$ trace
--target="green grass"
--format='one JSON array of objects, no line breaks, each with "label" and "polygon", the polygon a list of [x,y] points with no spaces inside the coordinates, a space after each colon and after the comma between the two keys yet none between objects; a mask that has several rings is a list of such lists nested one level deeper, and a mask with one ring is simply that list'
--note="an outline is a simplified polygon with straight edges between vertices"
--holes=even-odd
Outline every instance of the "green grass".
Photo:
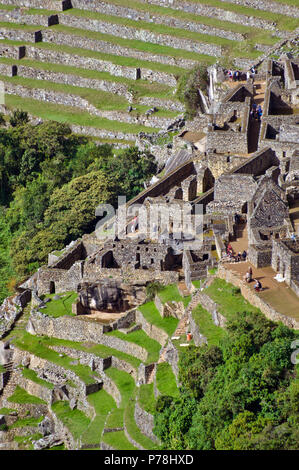
[{"label": "green grass", "polygon": [[200,288],[201,286],[201,280],[195,280],[193,281],[192,282],[193,286],[196,288]]},{"label": "green grass", "polygon": [[16,95],[9,95],[5,94],[5,104],[10,109],[18,108],[28,112],[32,115],[44,119],[86,127],[93,127],[97,129],[103,129],[116,132],[121,132],[125,134],[136,134],[140,132],[157,132],[157,128],[146,127],[142,125],[123,123],[125,122],[114,121],[92,115],[76,108],[59,105],[52,103],[42,102],[28,98],[22,98]]},{"label": "green grass", "polygon": [[52,405],[51,409],[55,414],[63,423],[68,429],[75,439],[79,439],[86,430],[90,423],[90,419],[81,411],[77,409],[71,410],[67,401],[58,401]]},{"label": "green grass", "polygon": [[218,345],[220,341],[226,334],[224,329],[214,324],[210,313],[205,310],[201,305],[197,305],[192,312],[192,316],[194,320],[199,328],[200,333],[204,335],[207,339],[209,345]]},{"label": "green grass", "polygon": [[38,418],[30,417],[28,418],[20,419],[16,421],[11,425],[9,427],[10,429],[21,428],[28,426],[36,427],[43,419],[45,417],[41,416]]},{"label": "green grass", "polygon": [[33,446],[32,441],[36,441],[42,438],[43,437],[41,433],[34,433],[34,434],[23,436],[21,436],[15,435],[13,440],[19,444],[19,448],[26,450],[33,450]]},{"label": "green grass", "polygon": [[125,422],[127,431],[133,440],[138,443],[145,449],[150,450],[157,449],[157,445],[150,439],[141,432],[136,423],[134,418],[135,404],[135,397],[129,399],[128,403],[125,410],[124,417]]},{"label": "green grass", "polygon": [[122,450],[139,450],[131,444],[126,437],[124,431],[115,431],[117,432],[113,432],[105,433],[103,436],[102,441],[107,444],[111,446],[113,449]]},{"label": "green grass", "polygon": [[167,286],[157,293],[160,299],[163,304],[170,301],[175,301],[177,302],[182,301],[185,307],[187,306],[191,299],[191,296],[183,297],[180,294],[178,288],[176,284],[172,284]]},{"label": "green grass", "polygon": [[17,386],[14,392],[7,400],[9,402],[21,404],[45,404],[47,403],[43,400],[35,396],[30,394],[23,389],[19,386]]},{"label": "green grass", "polygon": [[[142,3],[135,0],[113,0],[109,2],[117,5],[121,5],[138,10],[144,11],[161,16],[170,16],[170,17],[202,24],[218,28],[223,30],[227,30],[247,35],[253,32],[254,29],[257,43],[262,43],[266,44],[269,40],[269,44],[273,44],[273,40],[277,42],[278,38],[273,38],[271,32],[267,32],[258,28],[253,28],[239,24],[234,23],[224,20],[223,21],[218,19],[199,15],[180,10],[175,10],[169,7]],[[297,0],[282,0],[286,2],[294,2]]]},{"label": "green grass", "polygon": [[83,444],[100,444],[101,437],[104,427],[107,415],[111,410],[116,408],[116,404],[114,400],[105,390],[102,389],[92,394],[88,395],[87,399],[89,403],[93,406],[96,412],[96,416],[89,426],[82,435],[81,438]]},{"label": "green grass", "polygon": [[149,413],[153,415],[155,411],[155,405],[156,401],[154,393],[154,387],[153,383],[149,384],[146,384],[140,385],[139,389],[138,400],[140,407]]},{"label": "green grass", "polygon": [[162,395],[166,395],[174,397],[179,397],[179,390],[178,390],[175,377],[170,365],[166,362],[157,365],[156,378],[156,382],[157,388]]},{"label": "green grass", "polygon": [[55,318],[66,315],[71,316],[76,316],[72,312],[72,305],[77,299],[79,295],[75,292],[67,292],[63,294],[58,294],[62,297],[58,300],[54,300],[53,297],[57,294],[47,295],[46,298],[52,299],[46,303],[46,307],[42,309],[42,313],[48,316]]},{"label": "green grass", "polygon": [[[240,54],[244,57],[253,58],[257,57],[258,53],[249,42],[243,41],[237,41],[207,34],[203,34],[180,28],[174,28],[166,25],[153,22],[151,23],[141,20],[137,21],[117,16],[104,15],[104,14],[82,10],[73,9],[67,11],[66,14],[92,18],[111,23],[127,26],[138,29],[140,28],[154,33],[167,35],[198,42],[213,44],[227,47],[237,55]],[[104,35],[101,33],[87,30],[83,34],[92,39],[105,39],[112,42],[111,35]],[[67,33],[80,34],[80,30],[62,25],[57,25],[51,28]],[[146,41],[146,51],[155,52],[152,48],[152,43]],[[138,48],[142,47],[140,44],[141,41],[134,41]],[[167,45],[171,52],[167,51],[168,55],[172,55],[171,50]],[[187,58],[195,58],[192,55]],[[132,47],[132,41],[130,38],[131,46]],[[128,42],[126,45],[129,46]]]},{"label": "green grass", "polygon": [[251,312],[260,312],[260,310],[250,304],[241,294],[237,292],[237,288],[231,284],[226,282],[222,279],[216,278],[213,282],[204,292],[211,297],[219,306],[219,312],[224,315],[228,319],[233,319],[237,313],[246,311]]},{"label": "green grass", "polygon": [[[36,43],[35,47],[39,49],[50,50],[60,52],[64,52],[70,54],[88,58],[93,58],[110,62],[118,65],[137,68],[139,67],[162,72],[179,76],[185,73],[184,69],[180,67],[167,65],[155,62],[137,59],[131,57],[121,56],[94,51],[65,45],[61,45],[50,43]],[[8,44],[17,45],[15,41],[3,40],[2,43]],[[19,46],[27,43],[19,42]],[[175,55],[175,49],[173,49],[173,55]],[[185,51],[183,51],[184,55]]]},{"label": "green grass", "polygon": [[0,415],[8,415],[12,413],[15,413],[16,411],[16,410],[11,408],[3,407],[4,408],[0,408]]},{"label": "green grass", "polygon": [[235,4],[222,2],[221,0],[191,0],[191,2],[196,3],[204,3],[208,5],[223,9],[223,10],[232,11],[236,13],[242,14],[253,17],[265,19],[265,20],[276,23],[278,29],[290,31],[294,30],[298,25],[298,19],[275,13],[272,13],[269,11],[258,10],[253,8],[245,7],[243,5],[239,5]]},{"label": "green grass", "polygon": [[146,365],[147,364],[158,361],[160,349],[161,349],[161,345],[156,341],[151,338],[142,330],[135,331],[128,334],[125,334],[117,330],[111,331],[113,332],[106,333],[106,335],[113,336],[117,337],[125,341],[137,344],[143,348],[148,352],[148,356],[146,361]]},{"label": "green grass", "polygon": [[26,368],[25,367],[22,371],[22,375],[26,378],[38,384],[47,388],[52,389],[54,388],[54,385],[47,381],[40,378],[34,370]]},{"label": "green grass", "polygon": [[61,366],[66,369],[72,370],[84,383],[89,384],[96,382],[93,377],[97,373],[92,371],[89,367],[80,364],[76,365],[72,365],[73,359],[65,355],[62,357],[55,351],[48,348],[47,346],[51,344],[50,340],[44,337],[40,337],[30,334],[25,331],[19,331],[13,330],[11,334],[14,337],[11,339],[12,343],[22,350],[27,351],[37,356]]},{"label": "green grass", "polygon": [[[127,86],[129,90],[133,92],[135,97],[142,96],[158,97],[167,99],[173,97],[173,88],[163,84],[156,82],[151,83],[142,79],[137,81],[123,77],[113,76],[107,72],[87,69],[66,65],[37,61],[30,59],[22,58],[21,63],[22,65],[42,70],[59,73],[76,75],[85,78],[110,81],[114,83],[120,83]],[[11,65],[15,64],[15,60],[10,58],[1,57],[0,62]]]},{"label": "green grass", "polygon": [[1,364],[0,365],[0,373],[5,373],[6,371],[5,367]]},{"label": "green grass", "polygon": [[159,328],[166,332],[170,336],[172,336],[178,324],[179,320],[173,317],[162,318],[160,314],[153,301],[152,301],[138,307],[138,308],[144,317],[150,324],[154,325]]},{"label": "green grass", "polygon": [[[135,388],[135,382],[133,378],[127,373],[119,370],[115,368],[108,368],[105,372],[116,385],[121,395],[121,402],[119,408],[113,409],[107,419],[105,424],[105,428],[122,428],[124,424],[124,411],[127,404],[129,400],[133,395]],[[120,449],[119,447],[116,448]]]}]

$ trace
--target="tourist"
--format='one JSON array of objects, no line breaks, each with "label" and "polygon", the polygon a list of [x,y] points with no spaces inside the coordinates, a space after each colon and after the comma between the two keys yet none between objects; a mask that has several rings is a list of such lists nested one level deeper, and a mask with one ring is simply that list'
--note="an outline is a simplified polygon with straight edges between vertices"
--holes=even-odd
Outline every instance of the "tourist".
[{"label": "tourist", "polygon": [[243,250],[241,257],[242,255],[242,260],[245,261],[246,261],[247,255],[247,253],[245,249],[244,252]]},{"label": "tourist", "polygon": [[260,281],[256,279],[253,280],[256,282],[254,286],[255,291],[257,291],[258,292],[262,290],[262,286]]},{"label": "tourist", "polygon": [[293,232],[291,235],[291,240],[294,242],[296,242],[296,234]]},{"label": "tourist", "polygon": [[237,262],[240,262],[242,258],[242,256],[240,252],[239,252],[235,258],[236,263]]},{"label": "tourist", "polygon": [[249,283],[253,280],[252,279],[251,275],[249,271],[247,271],[244,277],[244,281],[247,283]]}]

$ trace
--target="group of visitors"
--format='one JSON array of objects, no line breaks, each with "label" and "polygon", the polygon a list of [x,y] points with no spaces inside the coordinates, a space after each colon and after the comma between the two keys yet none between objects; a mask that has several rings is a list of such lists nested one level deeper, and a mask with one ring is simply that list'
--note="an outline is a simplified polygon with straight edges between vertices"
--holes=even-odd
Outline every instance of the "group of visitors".
[{"label": "group of visitors", "polygon": [[231,261],[239,262],[240,261],[246,261],[247,256],[247,252],[245,250],[241,253],[242,252],[239,252],[236,254],[235,255],[232,247],[230,243],[229,243],[227,247],[227,256],[229,257]]},{"label": "group of visitors", "polygon": [[247,283],[249,283],[253,281],[255,281],[254,288],[254,290],[258,292],[262,291],[262,286],[261,282],[257,279],[254,279],[253,276],[252,268],[250,266],[246,273],[244,277],[244,281]]},{"label": "group of visitors", "polygon": [[238,81],[242,80],[242,73],[238,70],[234,71],[230,69],[226,71],[226,72],[230,81]]},{"label": "group of visitors", "polygon": [[253,119],[257,120],[259,122],[261,121],[261,117],[263,113],[261,106],[256,104],[257,103],[253,103],[252,106],[250,113],[250,117]]}]

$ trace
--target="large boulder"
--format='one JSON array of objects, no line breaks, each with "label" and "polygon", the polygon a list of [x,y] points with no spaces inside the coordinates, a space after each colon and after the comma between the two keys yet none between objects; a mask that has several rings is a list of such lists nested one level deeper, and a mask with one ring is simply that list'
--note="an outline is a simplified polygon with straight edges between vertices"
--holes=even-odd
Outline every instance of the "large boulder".
[{"label": "large boulder", "polygon": [[84,283],[78,286],[79,297],[79,301],[86,311],[87,313],[91,311],[101,311],[122,312],[141,304],[142,302],[146,300],[145,284],[136,282],[136,283],[132,285],[120,282],[120,281],[109,279],[105,279],[95,283]]}]

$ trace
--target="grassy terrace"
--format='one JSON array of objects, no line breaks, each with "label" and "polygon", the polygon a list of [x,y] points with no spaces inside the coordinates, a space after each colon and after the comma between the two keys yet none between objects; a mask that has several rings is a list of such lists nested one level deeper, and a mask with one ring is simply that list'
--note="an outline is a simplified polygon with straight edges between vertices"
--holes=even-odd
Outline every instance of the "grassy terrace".
[{"label": "grassy terrace", "polygon": [[[88,30],[84,30],[60,24],[52,26],[51,28],[54,32],[56,30],[65,34],[70,34],[96,40],[104,41],[113,44],[136,50],[142,52],[146,52],[154,54],[165,55],[178,58],[184,58],[201,62],[214,63],[216,59],[208,55],[176,48],[165,45],[142,41],[137,39],[129,39],[116,36]],[[149,61],[144,61],[144,68],[153,68],[148,65]],[[111,22],[113,23],[115,18],[119,19],[119,17],[109,17]],[[137,29],[137,25],[130,25]],[[144,23],[147,25],[153,23]],[[171,36],[175,36],[174,32]],[[211,38],[216,37],[217,36],[211,36]],[[180,31],[186,31],[185,29]],[[198,37],[196,41],[199,41]]]},{"label": "grassy terrace", "polygon": [[[176,10],[169,7],[162,7],[157,5],[139,2],[135,0],[111,0],[109,3],[135,9],[141,11],[145,11],[151,14],[159,15],[160,17],[167,16],[178,19],[192,22],[214,27],[223,30],[231,31],[243,34],[249,35],[249,36],[253,34],[252,28],[234,23],[230,22],[186,12],[181,10]],[[267,32],[256,27],[254,35],[257,43],[267,44],[271,45],[279,39],[272,36],[272,32]]]},{"label": "grassy terrace", "polygon": [[30,394],[19,386],[17,384],[17,386],[14,392],[7,400],[8,402],[20,404],[45,404],[47,403],[43,400],[35,396]]},{"label": "grassy terrace", "polygon": [[153,383],[149,384],[146,384],[140,385],[137,398],[139,403],[140,407],[146,411],[151,414],[154,414],[155,410],[155,401],[156,403],[154,392],[154,387]]},{"label": "grassy terrace", "polygon": [[40,337],[30,334],[25,331],[19,331],[13,330],[10,336],[9,336],[13,344],[20,349],[27,351],[39,357],[47,360],[74,372],[81,380],[87,384],[94,383],[94,379],[93,377],[97,373],[92,371],[89,367],[81,365],[72,365],[71,363],[73,359],[65,355],[61,358],[58,353],[48,348],[50,340],[44,337]]},{"label": "grassy terrace", "polygon": [[132,438],[137,442],[145,449],[152,450],[157,448],[153,441],[143,434],[138,427],[136,423],[134,418],[135,404],[135,394],[134,397],[129,399],[128,403],[125,409],[124,416],[127,431]]},{"label": "grassy terrace", "polygon": [[253,306],[246,300],[244,298],[236,287],[228,283],[221,279],[216,278],[212,284],[206,289],[205,288],[205,293],[211,297],[215,302],[219,304],[219,312],[224,315],[228,319],[233,318],[237,313],[246,311],[251,312],[260,312],[260,310]]},{"label": "grassy terrace", "polygon": [[26,368],[25,367],[22,371],[22,375],[26,378],[38,384],[47,388],[52,389],[54,388],[54,385],[51,383],[47,381],[40,378],[34,370]]},{"label": "grassy terrace", "polygon": [[51,103],[43,102],[42,107],[40,101],[27,98],[21,98],[16,95],[9,95],[5,94],[5,103],[7,107],[11,109],[16,108],[20,108],[36,117],[66,123],[73,125],[92,127],[96,129],[103,129],[115,132],[127,133],[131,135],[141,132],[156,132],[158,128],[152,128],[139,125],[129,124],[117,121],[110,120],[93,116],[86,112],[80,111],[79,109]]},{"label": "grassy terrace", "polygon": [[268,11],[258,10],[253,8],[245,7],[242,5],[233,4],[224,2],[220,0],[203,0],[205,1],[197,0],[188,0],[193,3],[204,4],[215,7],[220,8],[227,11],[232,11],[236,13],[272,21],[276,23],[278,29],[290,31],[294,30],[298,25],[298,19],[285,16],[280,14],[272,13]]},{"label": "grassy terrace", "polygon": [[170,336],[173,334],[178,324],[178,320],[174,317],[170,317],[162,318],[160,314],[153,301],[142,305],[138,308],[146,320],[150,323],[163,330]]},{"label": "grassy terrace", "polygon": [[191,299],[191,295],[184,297],[181,296],[179,292],[178,288],[176,284],[172,284],[165,287],[160,291],[159,290],[158,296],[163,304],[170,301],[175,301],[177,302],[182,301],[186,308]]},{"label": "grassy terrace", "polygon": [[55,414],[63,423],[68,429],[72,435],[75,439],[79,439],[86,430],[92,421],[81,411],[77,409],[73,409],[73,410],[69,407],[69,403],[65,401],[57,401],[51,406],[52,410]]},{"label": "grassy terrace", "polygon": [[42,313],[51,317],[56,318],[66,315],[71,316],[76,316],[72,312],[72,304],[77,300],[78,294],[75,292],[69,292],[62,294],[60,299],[54,300],[55,294],[47,295],[44,300],[51,299],[50,302],[46,302],[46,307],[42,309]]},{"label": "grassy terrace", "polygon": [[[178,77],[186,71],[180,67],[167,65],[157,62],[153,62],[144,60],[136,59],[132,57],[121,56],[94,51],[89,49],[85,49],[52,43],[42,42],[33,44],[29,42],[4,39],[5,40],[0,40],[0,44],[5,44],[18,46],[19,45],[25,45],[40,49],[44,49],[81,56],[81,57],[92,58],[107,61],[118,65],[137,68],[140,67],[147,69],[173,74]],[[180,51],[182,57],[186,57],[187,51]],[[172,55],[175,54],[176,49],[170,48],[172,52]]]},{"label": "grassy terrace", "polygon": [[225,336],[225,330],[220,327],[215,325],[212,320],[211,314],[204,309],[201,305],[197,305],[192,312],[192,316],[198,327],[201,334],[203,334],[207,339],[209,345],[217,345],[221,339]]},{"label": "grassy terrace", "polygon": [[[104,80],[125,85],[133,92],[135,97],[144,96],[156,97],[168,99],[173,97],[173,88],[156,82],[152,83],[142,80],[135,81],[122,77],[113,76],[107,72],[99,72],[99,71],[73,67],[66,65],[42,62],[24,58],[20,62],[21,65],[27,66],[35,69],[74,75],[85,78],[90,79]],[[11,65],[15,64],[15,60],[13,59],[1,57],[0,62]]]},{"label": "grassy terrace", "polygon": [[134,343],[147,350],[148,354],[146,365],[158,361],[160,349],[161,349],[161,345],[156,341],[152,339],[148,336],[146,334],[143,330],[139,330],[132,332],[128,334],[125,334],[117,330],[110,332],[105,334],[109,336],[114,336],[128,342]]},{"label": "grassy terrace", "polygon": [[[112,410],[105,424],[105,428],[121,428],[124,424],[124,417],[125,409],[129,401],[133,396],[135,388],[135,380],[127,373],[114,368],[108,368],[106,373],[116,385],[121,394],[122,399],[119,408]],[[103,434],[102,440],[116,449],[127,450],[134,450],[136,449],[127,439],[123,431],[116,431]]]},{"label": "grassy terrace", "polygon": [[179,395],[179,391],[177,387],[176,380],[170,365],[166,362],[157,365],[156,380],[156,384],[159,391],[162,395],[166,395],[176,397]]},{"label": "grassy terrace", "polygon": [[86,444],[99,444],[101,440],[101,436],[103,431],[106,419],[109,412],[116,408],[116,404],[112,397],[103,389],[92,394],[88,395],[87,399],[89,403],[93,406],[96,412],[96,416],[91,422],[87,428],[83,433],[81,437],[83,447],[85,443]]}]

